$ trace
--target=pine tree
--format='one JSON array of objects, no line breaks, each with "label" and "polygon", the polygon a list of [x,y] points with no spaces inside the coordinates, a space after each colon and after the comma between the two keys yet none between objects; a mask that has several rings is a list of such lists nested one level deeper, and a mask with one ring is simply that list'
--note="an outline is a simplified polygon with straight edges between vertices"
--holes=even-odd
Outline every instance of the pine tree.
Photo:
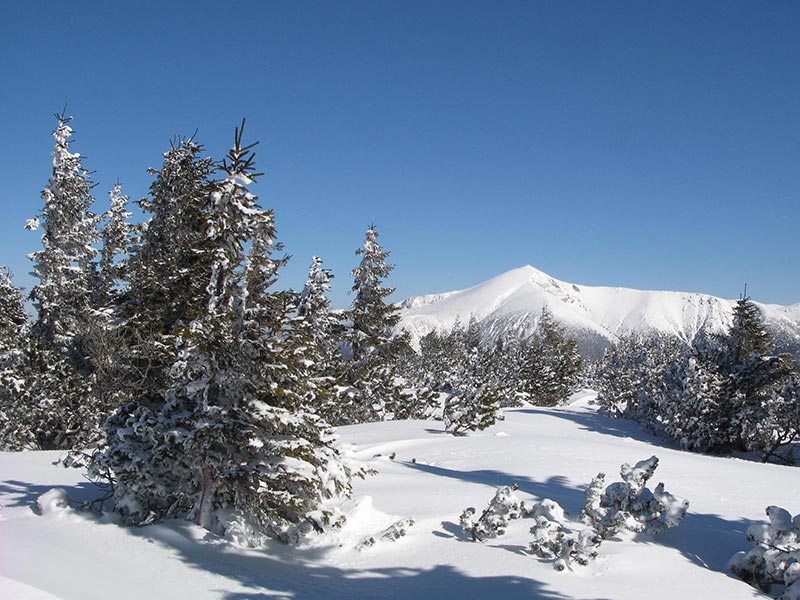
[{"label": "pine tree", "polygon": [[348,334],[350,354],[343,382],[348,389],[345,393],[346,403],[340,407],[340,415],[334,424],[374,421],[386,418],[411,418],[427,410],[403,386],[397,367],[398,359],[408,347],[408,335],[395,335],[393,329],[400,321],[399,307],[386,303],[385,299],[395,290],[383,286],[383,281],[395,267],[385,262],[389,254],[377,242],[378,234],[373,224],[367,230],[363,246],[356,251],[356,255],[362,257],[359,266],[352,271],[354,282],[352,290],[355,294],[351,309],[346,313],[351,325]]},{"label": "pine tree", "polygon": [[774,347],[770,335],[764,326],[762,316],[757,306],[745,294],[736,304],[733,310],[733,322],[724,339],[723,354],[720,361],[729,367],[744,363],[755,353],[764,356],[771,354]]},{"label": "pine tree", "polygon": [[68,448],[93,442],[100,434],[100,427],[107,413],[97,400],[95,392],[95,363],[91,339],[97,330],[100,317],[98,303],[101,287],[95,262],[98,216],[91,212],[93,184],[79,154],[71,152],[71,117],[56,114],[57,126],[53,133],[55,142],[51,176],[42,194],[44,205],[39,216],[28,221],[26,228],[30,230],[42,229],[42,249],[29,255],[34,265],[32,274],[40,280],[29,295],[37,312],[27,350],[27,391],[30,408],[27,421],[35,439],[34,446],[43,449]]},{"label": "pine tree", "polygon": [[26,358],[25,353],[27,321],[21,290],[14,286],[8,268],[0,266],[0,450],[19,450],[33,447],[35,442],[28,420],[30,410],[27,406]]},{"label": "pine tree", "polygon": [[57,126],[53,133],[55,142],[51,178],[42,193],[44,205],[40,216],[29,220],[26,226],[29,230],[42,229],[42,249],[29,255],[34,265],[32,274],[40,280],[29,295],[38,314],[31,332],[44,346],[60,355],[69,357],[79,370],[87,370],[85,355],[81,346],[81,335],[93,319],[93,300],[96,296],[97,286],[96,265],[92,262],[97,254],[96,248],[98,216],[91,212],[93,184],[88,171],[83,167],[80,155],[70,151],[71,117],[56,114]]},{"label": "pine tree", "polygon": [[13,284],[10,270],[3,265],[0,269],[0,354],[18,351],[25,332],[28,319],[23,303],[21,290]]},{"label": "pine tree", "polygon": [[296,337],[291,316],[297,302],[293,293],[268,291],[285,259],[270,256],[277,246],[272,213],[261,209],[248,187],[255,179],[252,146],[242,146],[242,129],[237,128],[234,146],[219,167],[225,176],[213,189],[205,218],[210,262],[207,274],[206,307],[178,336],[179,355],[171,369],[171,384],[160,407],[126,405],[107,424],[109,447],[94,462],[93,474],[110,473],[116,479],[115,500],[129,521],[139,524],[171,516],[188,516],[204,527],[257,544],[264,535],[291,542],[313,527],[322,527],[334,513],[324,505],[328,498],[349,492],[349,472],[330,445],[327,425],[312,410],[314,399],[302,337]]},{"label": "pine tree", "polygon": [[322,267],[323,262],[319,257],[313,256],[309,270],[308,277],[299,297],[297,305],[297,313],[308,325],[314,346],[319,351],[321,360],[333,360],[334,356],[339,354],[338,344],[335,337],[341,321],[338,316],[332,313],[330,303],[327,294],[331,286],[330,282],[333,276],[330,270]]},{"label": "pine tree", "polygon": [[206,310],[209,298],[208,289],[212,254],[208,246],[206,215],[210,209],[211,195],[216,185],[212,178],[215,169],[213,159],[203,156],[203,147],[192,138],[180,138],[173,141],[169,150],[164,153],[162,168],[149,171],[155,178],[148,197],[136,202],[141,210],[151,217],[133,231],[135,239],[127,266],[128,287],[117,308],[122,323],[120,331],[128,351],[121,395],[128,401],[158,407],[169,384],[169,370],[177,359],[177,341],[189,324]]},{"label": "pine tree", "polygon": [[132,215],[127,209],[128,196],[121,193],[122,187],[118,182],[109,193],[110,201],[110,208],[103,216],[105,223],[101,233],[101,237],[103,242],[99,267],[99,273],[105,297],[109,300],[119,292],[117,288],[119,281],[124,278],[125,264],[119,260],[127,255],[130,242],[131,227],[128,222]]},{"label": "pine tree", "polygon": [[363,246],[356,250],[356,256],[362,256],[359,266],[354,269],[351,274],[354,280],[352,288],[355,295],[349,315],[352,322],[352,358],[357,362],[376,352],[385,355],[391,352],[396,345],[392,330],[400,321],[400,307],[385,303],[385,298],[395,292],[394,288],[383,287],[383,280],[394,270],[394,266],[385,262],[390,253],[383,250],[377,240],[379,236],[373,224],[367,229]]},{"label": "pine tree", "polygon": [[533,340],[529,342],[521,357],[519,368],[519,387],[533,404],[547,406],[553,406],[565,402],[569,395],[576,391],[582,367],[582,359],[576,342],[566,337],[564,328],[557,323],[545,306],[541,314],[537,334]]},{"label": "pine tree", "polygon": [[315,391],[317,412],[325,418],[338,423],[343,417],[340,408],[347,405],[348,397],[344,389],[337,384],[345,372],[346,368],[341,349],[342,341],[342,328],[340,315],[333,313],[327,295],[333,276],[329,269],[323,268],[323,261],[315,255],[310,265],[308,277],[297,301],[297,319],[295,325],[299,335],[304,337],[309,359],[312,363],[309,368]]}]

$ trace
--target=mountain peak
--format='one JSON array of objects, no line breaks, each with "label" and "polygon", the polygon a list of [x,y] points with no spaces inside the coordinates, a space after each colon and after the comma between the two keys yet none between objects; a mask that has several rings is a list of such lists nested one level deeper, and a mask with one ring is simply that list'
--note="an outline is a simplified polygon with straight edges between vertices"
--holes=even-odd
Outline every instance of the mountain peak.
[{"label": "mountain peak", "polygon": [[[467,322],[472,318],[478,319],[488,336],[497,339],[510,330],[517,331],[522,338],[532,335],[536,330],[543,306],[547,308],[577,341],[586,356],[596,357],[623,335],[634,333],[659,333],[674,336],[689,343],[702,331],[709,333],[722,333],[730,327],[734,302],[704,294],[664,291],[646,291],[617,287],[583,286],[558,280],[531,265],[526,265],[510,270],[467,289],[428,296],[411,298],[402,303],[403,312],[399,327],[410,333],[414,344],[423,336],[434,330],[445,331],[451,329],[456,321]],[[800,348],[800,308],[758,304],[768,326],[779,333],[787,348]]]}]

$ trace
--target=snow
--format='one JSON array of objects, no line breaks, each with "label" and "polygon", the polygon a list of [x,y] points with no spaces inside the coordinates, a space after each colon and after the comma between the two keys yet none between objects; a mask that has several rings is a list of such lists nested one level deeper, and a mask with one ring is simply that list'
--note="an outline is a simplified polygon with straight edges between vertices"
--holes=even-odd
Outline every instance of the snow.
[{"label": "snow", "polygon": [[[744,535],[751,523],[766,522],[765,508],[776,505],[798,513],[796,468],[681,452],[642,432],[635,424],[597,415],[590,391],[574,395],[570,406],[553,409],[531,407],[507,410],[505,421],[482,432],[456,437],[444,433],[441,423],[433,421],[399,421],[341,427],[336,433],[351,459],[378,470],[378,474],[355,482],[354,497],[342,507],[349,519],[341,529],[311,538],[295,549],[274,542],[257,549],[242,548],[183,520],[137,528],[122,527],[113,516],[96,517],[64,506],[62,488],[72,501],[87,501],[97,493],[78,471],[53,466],[57,452],[0,453],[0,597],[21,599],[166,598],[262,599],[483,598],[569,600],[702,598],[706,600],[737,600],[766,597],[724,571],[734,553],[751,549]],[[614,481],[622,463],[634,464],[655,454],[660,462],[650,483],[664,482],[668,490],[690,501],[688,515],[679,526],[653,538],[626,533],[601,545],[598,558],[585,567],[574,565],[561,574],[529,552],[531,518],[512,519],[505,535],[480,543],[472,542],[457,523],[465,507],[486,507],[499,486],[518,484],[517,496],[528,504],[550,498],[566,510],[566,519],[576,520],[584,503],[584,489],[600,471]],[[406,535],[357,549],[363,540],[381,535],[402,520]],[[31,509],[38,499],[41,516]]]},{"label": "snow", "polygon": [[[473,316],[496,334],[509,327],[520,327],[525,334],[533,333],[543,306],[571,332],[582,331],[614,343],[623,334],[654,331],[675,336],[690,343],[702,328],[715,333],[723,333],[730,326],[734,301],[698,293],[666,291],[644,291],[618,287],[586,286],[560,281],[531,266],[525,266],[507,272],[468,289],[407,299],[402,305],[402,319],[397,328],[410,332],[414,344],[432,330],[450,330],[458,317],[465,326]],[[757,304],[764,315],[767,324],[786,332],[795,343],[800,343],[800,305],[786,306]]]}]

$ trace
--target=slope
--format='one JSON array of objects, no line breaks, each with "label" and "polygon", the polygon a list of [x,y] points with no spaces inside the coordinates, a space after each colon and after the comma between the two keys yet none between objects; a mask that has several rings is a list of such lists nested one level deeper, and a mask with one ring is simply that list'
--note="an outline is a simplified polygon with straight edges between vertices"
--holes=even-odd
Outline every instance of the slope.
[{"label": "slope", "polygon": [[[39,517],[29,509],[32,502],[53,485],[63,486],[73,497],[86,498],[92,492],[77,472],[53,467],[54,453],[0,454],[0,598],[181,598],[242,600],[246,598],[359,599],[386,597],[403,599],[498,598],[536,600],[622,600],[690,598],[709,600],[740,600],[764,597],[745,584],[723,573],[726,560],[735,552],[748,547],[743,532],[751,521],[764,519],[764,507],[775,503],[797,512],[796,469],[685,453],[662,446],[629,423],[609,420],[595,413],[588,393],[576,396],[571,406],[557,409],[524,408],[507,411],[505,421],[484,432],[457,438],[443,433],[439,423],[430,421],[389,422],[340,428],[341,446],[355,461],[377,468],[379,474],[356,483],[354,498],[345,505],[350,518],[342,529],[310,540],[298,549],[271,544],[259,549],[242,549],[182,520],[133,530],[118,526],[111,517],[96,518],[52,505]],[[604,542],[598,561],[562,574],[527,553],[529,520],[515,521],[506,535],[483,544],[468,541],[458,527],[458,516],[465,506],[485,507],[497,486],[517,483],[525,500],[556,499],[574,518],[582,507],[584,487],[599,470],[615,476],[620,464],[647,458],[654,453],[662,460],[653,482],[664,481],[668,490],[690,500],[690,514],[682,524],[658,538],[623,539]],[[412,516],[416,522],[400,540],[357,550],[354,546],[397,520]]]}]

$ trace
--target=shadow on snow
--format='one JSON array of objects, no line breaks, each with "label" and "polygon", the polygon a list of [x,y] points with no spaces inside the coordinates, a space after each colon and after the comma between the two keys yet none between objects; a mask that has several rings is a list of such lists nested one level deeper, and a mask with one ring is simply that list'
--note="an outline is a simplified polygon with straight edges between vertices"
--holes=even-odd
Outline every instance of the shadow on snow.
[{"label": "shadow on snow", "polygon": [[525,414],[548,416],[570,421],[578,425],[584,430],[614,437],[630,439],[643,442],[653,446],[676,450],[680,450],[680,446],[649,432],[635,421],[622,418],[613,418],[594,412],[580,412],[569,410],[525,408],[513,411]]},{"label": "shadow on snow", "polygon": [[[754,522],[746,519],[729,520],[714,514],[692,513],[690,503],[690,511],[680,525],[657,536],[638,536],[635,543],[651,543],[673,548],[698,566],[716,571],[725,572],[728,560],[737,552],[751,548],[745,538],[746,529]],[[406,462],[407,467],[434,475],[462,480],[494,487],[518,483],[520,491],[540,499],[548,498],[559,503],[571,520],[577,521],[585,501],[585,489],[566,485],[566,479],[560,476],[554,476],[542,481],[494,470],[461,471],[417,463]],[[471,541],[458,524],[450,521],[442,521],[442,530],[432,532],[438,537],[453,538],[462,541]],[[521,547],[510,545],[507,549],[516,553],[521,552]],[[486,504],[491,500],[491,495],[487,493]],[[455,512],[466,507],[454,507]],[[612,544],[617,542],[607,541],[603,544]]]}]

